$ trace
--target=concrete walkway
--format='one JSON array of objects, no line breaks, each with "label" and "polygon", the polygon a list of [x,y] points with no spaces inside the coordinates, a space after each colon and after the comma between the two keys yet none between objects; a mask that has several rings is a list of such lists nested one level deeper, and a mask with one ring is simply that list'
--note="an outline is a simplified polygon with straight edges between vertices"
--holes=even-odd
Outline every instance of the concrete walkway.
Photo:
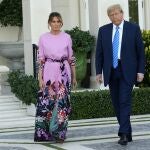
[{"label": "concrete walkway", "polygon": [[[36,143],[33,141],[34,129],[34,122],[31,126],[21,127],[8,128],[7,126],[3,126],[3,122],[0,122],[1,126],[0,131],[0,150],[150,150],[150,115],[140,115],[138,116],[132,116],[131,118],[133,129],[133,142],[130,143],[126,146],[121,146],[117,144],[118,139],[117,134],[118,126],[115,118],[105,118],[91,119],[83,120],[69,121],[69,124],[67,137],[66,141],[62,144],[46,142],[40,142]],[[13,121],[9,123],[13,124]],[[33,119],[34,121],[34,116]]]}]

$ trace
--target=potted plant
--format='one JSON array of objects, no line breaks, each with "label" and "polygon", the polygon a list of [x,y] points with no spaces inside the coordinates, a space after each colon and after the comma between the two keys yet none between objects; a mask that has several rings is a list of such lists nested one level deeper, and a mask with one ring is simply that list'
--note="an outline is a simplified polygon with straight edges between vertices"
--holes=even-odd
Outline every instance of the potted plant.
[{"label": "potted plant", "polygon": [[87,72],[86,73],[87,67],[87,56],[90,57],[91,52],[94,48],[95,42],[95,37],[91,35],[89,31],[84,31],[79,29],[79,27],[76,27],[70,30],[66,30],[66,33],[70,34],[70,35],[72,39],[73,45],[73,49],[75,54],[76,60],[76,74],[79,87],[81,84],[81,82],[85,76]]},{"label": "potted plant", "polygon": [[19,41],[20,39],[20,38],[22,30],[23,19],[22,14],[22,0],[2,0],[2,2],[0,4],[0,23],[2,27],[12,26],[16,26],[19,27],[18,38]]},{"label": "potted plant", "polygon": [[[22,0],[1,0],[0,3],[0,25],[2,28],[1,33],[0,31],[1,37],[2,39],[4,40],[0,41],[0,56],[4,57],[4,59],[6,59],[8,65],[10,69],[10,70],[23,69],[23,62],[24,52],[23,47],[24,47],[22,39],[22,26],[23,22],[22,9]],[[4,38],[3,37],[3,35],[5,35]],[[5,65],[4,63],[1,64]],[[9,60],[11,61],[8,61]]]}]

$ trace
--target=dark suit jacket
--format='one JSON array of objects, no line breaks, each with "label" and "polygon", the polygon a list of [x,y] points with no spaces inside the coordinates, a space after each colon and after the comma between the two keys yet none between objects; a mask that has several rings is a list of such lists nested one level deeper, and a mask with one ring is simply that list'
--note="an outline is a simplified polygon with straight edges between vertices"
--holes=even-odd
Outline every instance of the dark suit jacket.
[{"label": "dark suit jacket", "polygon": [[[144,49],[143,43],[139,26],[135,24],[129,23],[131,22],[124,21],[123,30],[122,40],[121,51],[121,63],[123,74],[125,79],[129,84],[133,84],[136,82],[137,74],[138,73],[144,73],[145,64]],[[109,82],[112,68],[112,35],[113,25],[114,24],[110,23],[99,28],[96,51],[96,62],[95,60],[96,66],[96,74],[101,74],[103,69],[104,79],[104,84],[105,86],[110,83]]]}]

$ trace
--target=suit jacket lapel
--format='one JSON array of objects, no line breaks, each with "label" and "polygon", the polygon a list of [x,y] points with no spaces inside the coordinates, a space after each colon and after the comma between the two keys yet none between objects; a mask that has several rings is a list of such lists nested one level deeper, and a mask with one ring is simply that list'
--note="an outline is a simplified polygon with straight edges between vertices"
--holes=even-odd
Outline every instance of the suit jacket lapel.
[{"label": "suit jacket lapel", "polygon": [[112,55],[112,35],[113,31],[112,33],[113,29],[113,24],[111,23],[108,29],[107,38],[108,36],[108,44],[110,48],[109,47],[110,51],[111,57]]},{"label": "suit jacket lapel", "polygon": [[127,38],[126,40],[127,34],[127,25],[126,21],[124,21],[123,30],[122,38],[121,49],[121,55],[123,51],[126,44],[125,45]]}]

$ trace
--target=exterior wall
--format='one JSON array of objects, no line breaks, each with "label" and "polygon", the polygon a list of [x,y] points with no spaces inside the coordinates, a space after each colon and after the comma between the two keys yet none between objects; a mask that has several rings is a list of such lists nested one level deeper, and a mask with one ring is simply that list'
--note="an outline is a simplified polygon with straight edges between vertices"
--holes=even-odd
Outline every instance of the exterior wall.
[{"label": "exterior wall", "polygon": [[[32,65],[32,45],[33,43],[37,44],[38,42],[39,36],[44,32],[45,32],[49,31],[47,22],[49,13],[53,11],[58,11],[62,15],[64,23],[63,30],[67,30],[71,29],[76,26],[80,26],[82,30],[90,30],[91,34],[95,35],[97,37],[98,28],[103,25],[110,22],[108,17],[107,14],[107,7],[113,4],[117,3],[121,4],[122,7],[124,11],[124,16],[125,20],[129,20],[128,0],[94,0],[94,2],[91,0],[44,0],[44,2],[41,2],[41,0],[36,0],[36,4],[34,0],[22,0],[23,4],[23,20],[24,26],[23,30],[24,34],[21,39],[22,40],[23,40],[25,45],[24,48],[26,72],[28,74],[32,74],[33,69],[31,63]],[[0,42],[6,41],[17,41],[18,39],[18,35],[19,31],[18,27],[0,27]],[[144,5],[145,11],[144,10],[145,17],[144,21],[145,21],[144,25],[146,29],[150,29],[150,19],[149,15],[150,7],[150,0],[142,0],[144,1]],[[95,75],[94,60],[92,60],[92,73],[93,77]],[[93,53],[92,57],[93,58],[94,57],[94,53]]]},{"label": "exterior wall", "polygon": [[31,75],[33,74],[33,50],[32,45],[33,43],[37,44],[38,42],[39,36],[43,33],[47,31],[48,31],[48,25],[47,23],[49,12],[51,12],[51,0],[44,0],[44,2],[41,2],[41,0],[36,0],[36,2],[35,4],[35,0],[22,0],[23,6],[23,21],[24,39],[24,51],[25,69],[25,73]]},{"label": "exterior wall", "polygon": [[36,2],[35,4],[35,0],[30,0],[30,8],[31,14],[29,14],[31,18],[31,39],[32,43],[38,43],[39,37],[42,33],[49,31],[48,28],[48,22],[47,24],[48,20],[49,14],[51,11],[51,0],[44,0],[42,3],[41,0],[36,0]]},{"label": "exterior wall", "polygon": [[144,5],[144,0],[138,0],[138,11],[139,21],[139,25],[141,29],[145,29],[145,16],[144,18],[145,14],[144,16],[145,11],[144,13],[145,6]]},{"label": "exterior wall", "polygon": [[0,57],[0,65],[3,65],[9,67],[8,60],[5,58],[1,56]]},{"label": "exterior wall", "polygon": [[81,29],[87,31],[85,30],[89,30],[89,9],[88,0],[79,0],[80,4],[80,12],[79,10],[80,15],[79,13],[80,19],[79,17],[80,21],[80,25]]},{"label": "exterior wall", "polygon": [[64,24],[62,30],[69,30],[76,26],[80,26],[79,15],[79,0],[62,0],[64,1],[60,0],[52,0],[52,11],[56,11],[60,13],[62,16]]},{"label": "exterior wall", "polygon": [[88,0],[62,0],[64,1],[60,0],[52,0],[52,11],[56,11],[60,12],[60,13],[62,16],[64,23],[64,25],[62,29],[64,30],[68,30],[74,28],[72,27],[78,26],[83,30],[88,30],[89,28],[89,21],[88,4]]},{"label": "exterior wall", "polygon": [[[14,42],[18,41],[19,27],[13,27],[9,26],[11,27],[0,27],[0,42],[10,42],[11,41],[13,42],[16,41]],[[21,39],[22,41],[22,37],[21,35]]]},{"label": "exterior wall", "polygon": [[149,18],[150,14],[150,0],[144,0],[145,14],[145,28],[146,30],[150,30],[150,16]]}]

